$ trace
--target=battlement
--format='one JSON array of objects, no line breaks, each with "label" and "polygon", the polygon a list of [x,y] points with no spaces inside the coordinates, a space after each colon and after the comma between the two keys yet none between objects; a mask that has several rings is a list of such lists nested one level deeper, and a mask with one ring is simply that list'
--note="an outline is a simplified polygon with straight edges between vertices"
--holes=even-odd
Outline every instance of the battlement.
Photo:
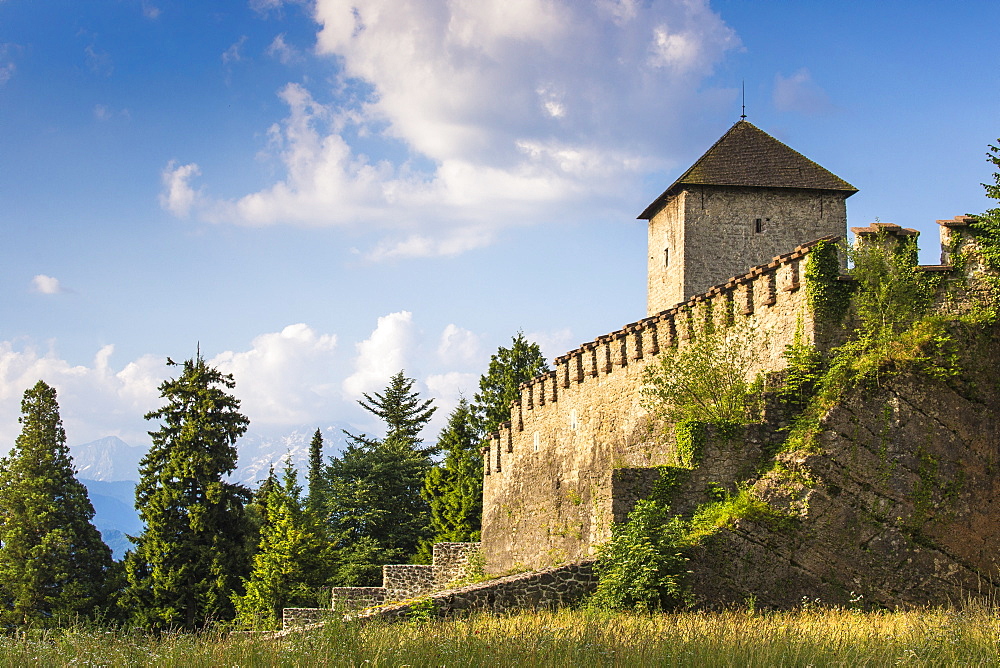
[{"label": "battlement", "polygon": [[[768,349],[760,356],[765,365],[752,371],[775,370],[782,364],[780,354],[797,330],[797,320],[809,325],[805,334],[810,344],[816,342],[804,295],[797,293],[804,282],[804,261],[812,248],[822,241],[837,242],[839,237],[829,236],[797,246],[793,251],[774,257],[770,262],[755,267],[679,304],[585,343],[554,360],[555,369],[536,377],[520,386],[520,398],[511,405],[511,419],[489,436],[489,444],[483,448],[485,475],[503,472],[505,455],[513,452],[515,434],[530,428],[535,417],[547,407],[550,411],[562,400],[586,387],[603,385],[603,379],[624,369],[644,367],[665,349],[686,344],[709,328],[720,330],[740,324],[757,333],[757,342]],[[567,416],[570,428],[580,419],[577,413]]]}]

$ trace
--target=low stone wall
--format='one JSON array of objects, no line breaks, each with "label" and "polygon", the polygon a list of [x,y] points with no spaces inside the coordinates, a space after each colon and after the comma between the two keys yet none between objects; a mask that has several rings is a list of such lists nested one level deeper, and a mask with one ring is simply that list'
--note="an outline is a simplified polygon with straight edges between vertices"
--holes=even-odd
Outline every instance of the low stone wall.
[{"label": "low stone wall", "polygon": [[384,604],[387,600],[385,587],[336,587],[331,589],[331,608],[342,610],[354,610]]},{"label": "low stone wall", "polygon": [[433,562],[435,569],[435,578],[439,586],[447,585],[467,576],[473,557],[479,554],[480,543],[476,542],[448,542],[446,543],[436,543],[433,547]]},{"label": "low stone wall", "polygon": [[383,587],[386,591],[387,600],[401,600],[415,597],[432,591],[436,588],[435,565],[384,565],[383,570]]},{"label": "low stone wall", "polygon": [[305,626],[325,621],[334,618],[338,613],[334,610],[326,608],[286,608],[283,610],[282,623],[282,628],[286,629]]},{"label": "low stone wall", "polygon": [[466,542],[436,543],[433,547],[433,565],[383,565],[383,587],[336,587],[331,589],[331,607],[342,611],[362,609],[393,601],[401,601],[417,597],[441,589],[466,576],[473,556],[478,553],[480,543]]},{"label": "low stone wall", "polygon": [[410,601],[368,609],[351,616],[352,620],[397,619],[405,618],[418,609],[423,614],[429,601],[434,605],[431,614],[441,617],[477,611],[502,612],[517,610],[551,609],[576,603],[596,589],[597,577],[594,572],[594,561],[590,560],[549,569],[512,575],[432,594],[417,601]]}]

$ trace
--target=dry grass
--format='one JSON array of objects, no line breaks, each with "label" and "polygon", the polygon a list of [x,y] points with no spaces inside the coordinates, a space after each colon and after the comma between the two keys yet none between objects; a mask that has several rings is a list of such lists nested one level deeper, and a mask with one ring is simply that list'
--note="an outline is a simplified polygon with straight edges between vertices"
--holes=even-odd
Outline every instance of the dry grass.
[{"label": "dry grass", "polygon": [[994,665],[1000,662],[1000,616],[995,608],[973,606],[962,611],[935,609],[905,612],[864,613],[850,610],[813,608],[792,612],[756,613],[744,611],[650,615],[567,610],[551,613],[525,613],[508,616],[478,615],[465,619],[416,623],[351,625],[337,623],[272,641],[260,636],[212,632],[159,637],[81,628],[0,637],[0,665],[19,666],[340,666],[645,666],[649,665],[722,666]]}]

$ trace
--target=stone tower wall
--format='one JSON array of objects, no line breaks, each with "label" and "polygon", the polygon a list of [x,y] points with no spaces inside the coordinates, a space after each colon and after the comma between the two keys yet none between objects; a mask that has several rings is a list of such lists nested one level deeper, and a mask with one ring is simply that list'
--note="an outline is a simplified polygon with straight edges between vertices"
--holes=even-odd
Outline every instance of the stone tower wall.
[{"label": "stone tower wall", "polygon": [[669,463],[671,452],[656,441],[639,397],[644,369],[659,359],[660,351],[676,345],[683,346],[703,333],[708,316],[722,331],[746,331],[761,363],[752,372],[783,368],[782,350],[801,332],[805,342],[826,346],[821,328],[815,328],[802,285],[810,243],[679,305],[587,343],[555,360],[555,369],[522,386],[521,399],[512,406],[511,421],[494,434],[484,453],[485,464],[482,548],[488,570],[496,574],[519,568],[543,568],[589,557],[594,545],[608,538],[613,517],[612,476],[615,468],[652,466]]},{"label": "stone tower wall", "polygon": [[647,314],[652,315],[701,293],[733,276],[739,276],[749,267],[765,263],[780,253],[807,241],[831,235],[843,237],[846,233],[846,192],[793,189],[689,186],[672,199],[649,222],[649,241]]}]

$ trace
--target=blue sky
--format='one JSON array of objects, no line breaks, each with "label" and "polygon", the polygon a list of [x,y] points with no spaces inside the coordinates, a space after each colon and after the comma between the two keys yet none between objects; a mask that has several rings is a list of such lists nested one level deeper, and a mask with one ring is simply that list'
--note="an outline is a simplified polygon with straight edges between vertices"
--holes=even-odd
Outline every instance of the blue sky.
[{"label": "blue sky", "polygon": [[137,446],[148,443],[141,414],[158,406],[156,385],[170,373],[163,361],[190,357],[199,341],[204,355],[234,376],[253,429],[266,434],[342,422],[375,428],[354,403],[362,391],[378,390],[401,367],[441,406],[439,426],[461,391],[470,397],[491,353],[521,328],[551,357],[645,315],[645,228],[634,217],[739,118],[741,81],[745,81],[748,119],[861,189],[848,203],[850,225],[892,221],[924,232],[925,262],[936,262],[937,220],[990,207],[980,183],[991,178],[984,151],[1000,134],[1000,65],[991,31],[1000,23],[1000,3],[555,0],[180,1],[176,0],[0,1],[0,448],[14,442],[21,393],[41,377],[57,387],[71,444],[114,434]]}]

